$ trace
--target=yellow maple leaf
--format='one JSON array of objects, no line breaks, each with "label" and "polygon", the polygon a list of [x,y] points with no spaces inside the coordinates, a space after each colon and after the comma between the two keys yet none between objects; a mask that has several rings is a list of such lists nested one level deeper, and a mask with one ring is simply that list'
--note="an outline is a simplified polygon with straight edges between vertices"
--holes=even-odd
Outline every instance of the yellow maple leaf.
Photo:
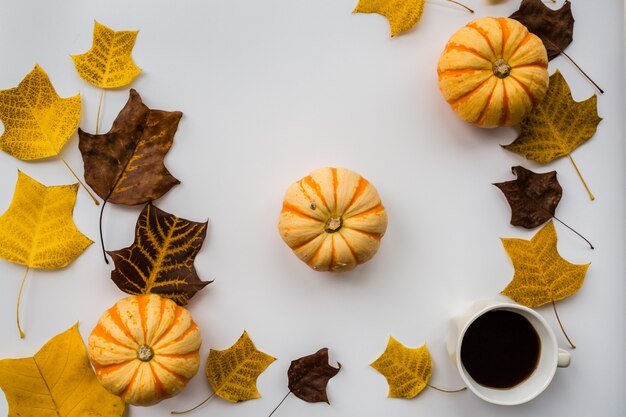
[{"label": "yellow maple leaf", "polygon": [[551,220],[535,234],[530,240],[506,238],[501,239],[505,249],[512,261],[515,270],[513,279],[502,292],[502,294],[527,307],[536,307],[568,297],[578,291],[582,286],[589,264],[580,265],[572,264],[561,257],[557,250],[557,237],[554,225]]},{"label": "yellow maple leaf", "polygon": [[77,327],[75,324],[72,328],[52,338],[32,357],[17,359],[0,359],[0,387],[5,393],[9,407],[8,417],[27,416],[40,416],[69,417],[82,416],[105,417],[120,417],[124,414],[125,404],[120,398],[106,391],[98,381],[88,360],[86,350]]},{"label": "yellow maple leaf", "polygon": [[390,336],[385,352],[375,361],[370,365],[385,377],[389,386],[389,391],[388,396],[394,398],[412,398],[418,395],[427,385],[432,373],[432,359],[425,344],[417,348],[408,348]]},{"label": "yellow maple leaf", "polygon": [[115,31],[97,22],[94,22],[93,41],[92,48],[87,53],[72,56],[76,69],[80,77],[91,84],[104,89],[121,87],[129,84],[142,70],[134,64],[131,54],[139,31]]},{"label": "yellow maple leaf", "polygon": [[46,73],[40,66],[36,65],[32,71],[21,81],[17,87],[0,91],[0,119],[4,125],[4,132],[0,138],[0,146],[2,150],[15,157],[22,160],[33,160],[55,156],[59,156],[59,152],[78,127],[81,113],[81,103],[80,94],[67,98],[60,98],[57,94]]},{"label": "yellow maple leaf", "polygon": [[376,13],[386,17],[390,25],[391,35],[395,36],[412,28],[419,22],[422,16],[426,0],[360,0],[352,13]]},{"label": "yellow maple leaf", "polygon": [[[93,242],[79,231],[73,222],[72,215],[76,198],[78,184],[47,187],[18,170],[18,179],[12,201],[8,209],[0,218],[0,257],[14,263],[24,265],[28,268],[53,269],[65,267],[86,249]],[[23,336],[19,323],[19,295],[18,297],[18,327],[22,338]]]}]

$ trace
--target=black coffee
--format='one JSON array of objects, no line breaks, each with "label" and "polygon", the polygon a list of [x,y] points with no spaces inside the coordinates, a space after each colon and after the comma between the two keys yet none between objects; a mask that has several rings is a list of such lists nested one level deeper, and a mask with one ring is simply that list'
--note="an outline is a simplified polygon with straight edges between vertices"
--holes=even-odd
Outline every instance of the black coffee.
[{"label": "black coffee", "polygon": [[468,328],[463,338],[461,349],[461,361],[466,370],[477,383],[492,388],[510,388],[520,383],[530,376],[535,369],[539,359],[541,346],[539,337],[535,329],[525,317],[517,313],[506,310],[494,310],[484,314],[475,320]]}]

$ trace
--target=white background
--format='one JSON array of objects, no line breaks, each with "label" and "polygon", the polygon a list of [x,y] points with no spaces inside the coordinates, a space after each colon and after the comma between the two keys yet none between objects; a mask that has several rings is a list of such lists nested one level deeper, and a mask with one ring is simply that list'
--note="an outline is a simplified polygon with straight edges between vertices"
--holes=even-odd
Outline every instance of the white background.
[{"label": "white background", "polygon": [[[61,97],[83,94],[82,129],[93,133],[99,90],[78,78],[69,55],[89,50],[94,19],[117,30],[140,29],[133,57],[144,72],[132,83],[149,107],[185,113],[165,163],[181,182],[155,204],[186,219],[211,221],[205,244],[195,263],[202,279],[216,281],[194,297],[188,306],[203,333],[202,358],[210,348],[227,349],[246,328],[259,348],[278,358],[257,381],[263,398],[234,405],[216,397],[194,415],[266,416],[287,392],[286,371],[291,360],[325,347],[344,368],[327,386],[331,404],[307,404],[292,396],[274,416],[534,416],[623,416],[626,411],[625,312],[625,229],[623,3],[616,1],[574,1],[575,39],[567,51],[606,91],[597,104],[603,119],[594,138],[572,153],[598,200],[591,203],[566,157],[541,167],[499,147],[517,137],[514,129],[481,130],[458,120],[437,91],[436,60],[450,35],[474,17],[510,15],[520,2],[510,0],[494,6],[483,0],[464,1],[478,12],[474,16],[442,0],[428,1],[421,24],[411,32],[392,39],[385,19],[377,15],[351,15],[357,0],[171,1],[16,1],[2,0],[0,19],[0,89],[15,87],[37,62],[47,71]],[[548,391],[530,403],[509,409],[484,403],[470,393],[446,394],[427,389],[415,400],[388,399],[385,378],[367,366],[383,352],[390,334],[410,347],[427,343],[434,360],[433,385],[455,389],[462,381],[446,357],[445,342],[450,318],[465,309],[474,299],[496,296],[513,277],[513,267],[503,249],[499,237],[530,238],[534,232],[509,226],[510,210],[502,194],[490,183],[514,179],[509,168],[518,164],[542,172],[556,169],[565,192],[556,214],[591,239],[598,249],[591,251],[582,240],[557,223],[560,253],[573,263],[592,263],[581,292],[557,304],[563,323],[577,346],[569,369],[559,370]],[[389,214],[389,228],[375,259],[341,276],[315,272],[298,260],[281,240],[276,226],[285,188],[311,171],[324,166],[350,167],[370,180],[378,189]],[[93,245],[66,270],[31,271],[22,297],[22,318],[27,338],[20,341],[15,324],[15,303],[24,267],[0,260],[0,358],[32,356],[44,342],[78,322],[85,340],[102,312],[124,296],[109,278],[111,266],[104,264],[98,243]],[[24,163],[0,152],[0,213],[9,206],[19,168],[48,186],[75,182],[60,160]],[[108,249],[124,248],[133,241],[135,221],[142,207],[109,206],[105,213],[105,239]],[[149,409],[130,408],[129,417],[168,415],[170,410],[192,407],[210,393],[201,370],[182,394]],[[80,230],[97,242],[98,209],[81,189],[73,216]],[[550,62],[550,72],[560,68],[578,101],[590,97],[595,91],[562,56]],[[129,96],[126,88],[106,93],[101,127],[105,133]],[[75,134],[62,153],[79,173],[84,172]],[[550,306],[539,309],[566,346]],[[6,400],[0,397],[0,415],[7,412]]]}]

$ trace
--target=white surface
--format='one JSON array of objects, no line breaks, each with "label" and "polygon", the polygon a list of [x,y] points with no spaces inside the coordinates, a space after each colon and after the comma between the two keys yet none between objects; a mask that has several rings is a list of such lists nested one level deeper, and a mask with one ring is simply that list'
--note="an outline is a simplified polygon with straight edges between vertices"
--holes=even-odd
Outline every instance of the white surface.
[{"label": "white surface", "polygon": [[[3,1],[0,17],[0,89],[13,87],[39,62],[63,97],[81,92],[83,99],[82,129],[93,132],[99,91],[78,78],[68,54],[84,53],[90,46],[94,18],[115,29],[141,29],[133,56],[144,72],[133,84],[149,107],[185,112],[166,163],[181,183],[156,203],[158,207],[193,220],[212,219],[207,239],[195,263],[202,279],[216,279],[188,305],[203,333],[202,357],[212,348],[228,348],[246,328],[259,348],[279,358],[257,381],[263,398],[235,405],[216,398],[193,415],[266,416],[287,391],[286,371],[291,360],[328,345],[332,358],[345,366],[327,387],[331,404],[307,404],[291,396],[274,417],[289,416],[543,416],[623,416],[626,411],[625,312],[625,228],[623,3],[616,1],[575,1],[576,38],[567,51],[606,91],[597,104],[603,120],[595,137],[572,154],[598,199],[591,203],[567,158],[541,167],[499,147],[515,139],[515,129],[481,130],[459,121],[438,93],[435,65],[449,35],[474,17],[511,14],[520,2],[508,0],[494,7],[482,0],[465,0],[478,11],[473,16],[440,0],[428,2],[422,22],[410,33],[391,40],[387,22],[379,15],[351,15],[356,0],[174,1]],[[557,304],[562,320],[577,346],[568,369],[558,370],[552,385],[534,401],[511,409],[487,404],[468,392],[448,395],[428,389],[414,400],[387,399],[387,381],[368,365],[384,351],[389,335],[412,347],[426,342],[435,361],[432,384],[455,389],[462,381],[446,356],[445,341],[450,318],[479,298],[494,297],[513,277],[513,268],[500,243],[499,237],[531,237],[534,232],[509,226],[509,205],[492,183],[512,179],[510,167],[517,164],[542,172],[556,169],[565,192],[556,214],[591,239],[598,249],[592,251],[578,238],[557,223],[560,253],[573,263],[592,263],[581,292]],[[342,166],[356,170],[375,184],[389,213],[389,228],[376,258],[352,272],[339,276],[314,272],[296,258],[278,236],[276,225],[285,188],[312,170],[324,166]],[[96,243],[67,268],[59,271],[32,271],[24,289],[22,316],[27,339],[19,341],[14,319],[16,297],[24,268],[1,260],[0,323],[0,358],[32,356],[45,341],[79,321],[85,339],[103,311],[125,295],[113,285]],[[74,181],[60,161],[25,163],[0,152],[0,212],[8,208],[19,169],[50,186]],[[130,245],[139,208],[110,205],[105,214],[105,239],[109,249]],[[149,409],[131,408],[128,417],[162,415],[197,404],[210,392],[201,371],[181,395]],[[80,190],[74,220],[83,232],[97,241],[98,208]],[[593,95],[594,89],[561,56],[550,63],[550,72],[560,68],[578,101]],[[101,130],[106,131],[127,99],[127,89],[106,93]],[[83,172],[76,134],[62,152],[78,172]],[[556,320],[549,306],[538,310],[556,330]],[[6,413],[6,403],[0,395],[0,414]],[[557,341],[565,347],[564,337],[557,332]]]}]

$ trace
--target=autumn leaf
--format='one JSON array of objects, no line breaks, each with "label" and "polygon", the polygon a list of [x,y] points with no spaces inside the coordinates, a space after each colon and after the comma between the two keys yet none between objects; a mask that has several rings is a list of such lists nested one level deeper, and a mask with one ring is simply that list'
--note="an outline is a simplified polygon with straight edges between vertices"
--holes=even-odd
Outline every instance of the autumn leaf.
[{"label": "autumn leaf", "polygon": [[577,292],[582,286],[589,264],[580,265],[572,264],[561,257],[557,250],[557,237],[553,222],[549,222],[534,235],[530,241],[521,239],[509,238],[503,238],[502,242],[507,253],[511,259],[515,270],[513,279],[502,292],[502,294],[527,307],[537,307],[551,302],[556,311],[554,302],[565,298]]},{"label": "autumn leaf", "polygon": [[[544,164],[550,162],[559,157],[568,156],[578,172],[571,155],[574,150],[593,136],[601,119],[597,112],[597,98],[595,94],[585,101],[577,102],[573,100],[569,86],[558,70],[550,78],[550,85],[545,97],[521,123],[521,133],[515,141],[508,145],[502,146],[507,150],[521,154],[528,159]],[[589,191],[590,197],[594,196]]]},{"label": "autumn leaf", "polygon": [[84,251],[93,242],[77,230],[72,218],[78,185],[51,186],[47,187],[18,170],[18,179],[12,201],[8,209],[0,218],[0,257],[7,260],[27,267],[18,298],[17,320],[20,337],[24,336],[19,323],[19,302],[26,275],[30,268],[53,269],[65,267]]},{"label": "autumn leaf", "polygon": [[276,359],[257,349],[245,330],[236,343],[226,350],[217,350],[211,349],[209,353],[206,368],[206,374],[213,393],[197,406],[185,411],[172,411],[171,414],[184,414],[195,410],[204,404],[216,395],[226,400],[234,403],[259,398],[260,394],[256,386],[256,379]]},{"label": "autumn leaf", "polygon": [[136,226],[134,243],[128,248],[107,252],[112,258],[117,268],[111,272],[111,278],[122,291],[133,295],[153,293],[173,300],[179,305],[185,305],[194,294],[210,283],[199,279],[194,266],[194,260],[202,245],[206,235],[207,223],[200,223],[183,219],[159,209],[151,204],[147,204],[139,216]]},{"label": "autumn leaf", "polygon": [[539,37],[543,42],[548,54],[548,59],[550,60],[559,55],[573,40],[573,35],[574,19],[572,14],[570,1],[566,0],[560,9],[554,10],[545,5],[541,0],[522,0],[519,9],[509,17],[514,19],[526,26],[528,30]]},{"label": "autumn leaf", "polygon": [[93,41],[92,48],[87,53],[72,56],[77,72],[81,78],[95,86],[105,89],[122,87],[129,84],[142,71],[132,60],[131,53],[135,43],[138,31],[114,31],[98,22],[94,22]]},{"label": "autumn leaf", "polygon": [[412,398],[418,395],[427,385],[432,373],[432,359],[425,344],[417,348],[408,348],[403,345],[392,337],[390,337],[385,352],[375,361],[370,365],[388,379],[389,391],[388,396],[394,398]]},{"label": "autumn leaf", "polygon": [[[389,22],[392,37],[412,29],[421,20],[426,0],[359,0],[352,13],[375,13],[384,16]],[[471,13],[475,13],[470,8],[454,0],[446,0],[461,6]]]},{"label": "autumn leaf", "polygon": [[[129,100],[116,118],[110,131],[106,134],[92,135],[79,129],[79,147],[84,161],[85,179],[92,189],[106,202],[129,205],[143,204],[159,198],[173,187],[180,182],[170,174],[164,164],[164,157],[171,147],[182,113],[177,111],[171,112],[150,109],[142,103],[141,96],[131,88]],[[101,211],[100,222],[102,221],[103,204]]]},{"label": "autumn leaf", "polygon": [[516,166],[511,168],[517,179],[495,184],[504,194],[511,208],[511,224],[529,229],[535,228],[553,218],[571,230],[583,239],[594,249],[593,245],[585,238],[576,231],[555,216],[555,211],[562,195],[562,189],[557,179],[556,171],[538,174],[521,166]]},{"label": "autumn leaf", "polygon": [[[81,101],[80,94],[66,98],[59,97],[46,72],[37,64],[32,71],[21,81],[17,87],[0,91],[0,120],[4,125],[4,131],[0,139],[0,148],[7,153],[20,160],[35,160],[52,157],[60,158],[77,180],[82,183],[60,153],[64,146],[77,129],[81,114]],[[98,204],[93,195],[94,202]]]},{"label": "autumn leaf", "polygon": [[98,381],[88,360],[86,350],[77,327],[75,324],[72,328],[52,338],[33,357],[18,359],[8,359],[0,360],[0,387],[5,393],[9,407],[8,417],[29,416],[44,416],[67,417],[81,416],[104,417],[120,417],[124,414],[125,404],[120,398],[106,391]]}]

